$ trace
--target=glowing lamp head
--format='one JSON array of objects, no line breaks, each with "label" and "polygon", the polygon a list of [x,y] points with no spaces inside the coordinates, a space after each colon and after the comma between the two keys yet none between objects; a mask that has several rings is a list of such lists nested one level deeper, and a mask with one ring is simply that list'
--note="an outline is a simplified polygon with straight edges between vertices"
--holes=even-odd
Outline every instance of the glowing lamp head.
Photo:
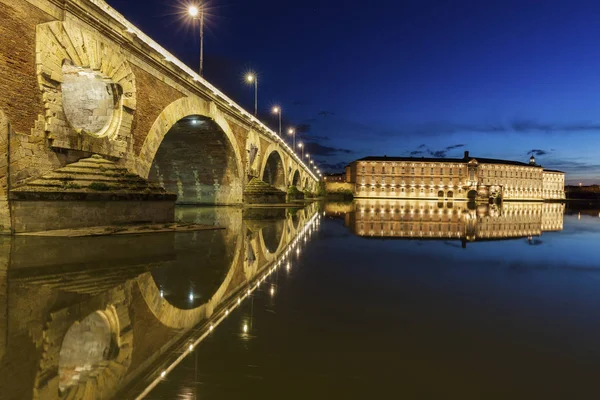
[{"label": "glowing lamp head", "polygon": [[291,135],[294,134],[295,130],[294,132],[294,129],[291,128],[287,131],[289,132],[287,133]]},{"label": "glowing lamp head", "polygon": [[303,143],[299,142],[301,143],[298,143],[298,148],[302,148],[303,147]]},{"label": "glowing lamp head", "polygon": [[273,107],[272,112],[276,114],[280,113],[280,108],[278,106],[274,106],[276,107]]},{"label": "glowing lamp head", "polygon": [[197,17],[199,14],[199,8],[196,6],[191,6],[188,8],[188,12],[191,17]]},{"label": "glowing lamp head", "polygon": [[246,77],[247,82],[254,82],[255,78],[256,77],[252,74],[248,74]]}]

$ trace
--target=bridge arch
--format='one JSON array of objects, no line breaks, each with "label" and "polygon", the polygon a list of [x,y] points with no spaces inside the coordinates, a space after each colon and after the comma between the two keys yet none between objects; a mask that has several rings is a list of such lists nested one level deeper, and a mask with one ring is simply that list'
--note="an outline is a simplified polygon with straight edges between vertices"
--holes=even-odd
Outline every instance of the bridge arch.
[{"label": "bridge arch", "polygon": [[292,175],[291,184],[291,185],[295,186],[299,189],[301,190],[301,175],[299,169],[295,169],[295,170]]},{"label": "bridge arch", "polygon": [[214,103],[210,103],[194,97],[186,97],[175,101],[165,108],[154,123],[145,140],[135,166],[137,173],[146,178],[151,177],[169,190],[178,194],[178,202],[196,204],[238,204],[242,202],[244,168],[242,164],[242,158],[234,135],[229,125]]},{"label": "bridge arch", "polygon": [[280,190],[287,191],[288,176],[286,167],[285,156],[277,147],[276,145],[271,145],[264,154],[260,177],[262,180]]}]

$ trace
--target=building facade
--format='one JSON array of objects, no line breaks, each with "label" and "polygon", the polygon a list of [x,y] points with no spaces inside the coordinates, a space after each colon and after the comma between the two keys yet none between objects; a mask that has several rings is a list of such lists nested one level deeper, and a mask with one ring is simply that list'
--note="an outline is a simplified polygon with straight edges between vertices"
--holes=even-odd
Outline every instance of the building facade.
[{"label": "building facade", "polygon": [[333,173],[331,174],[327,174],[323,176],[323,180],[326,182],[345,182],[346,180],[346,174],[344,173]]},{"label": "building facade", "polygon": [[551,199],[564,199],[564,173],[559,171],[546,170],[535,162],[534,156],[526,163],[504,160],[470,157],[466,151],[463,159],[395,157],[368,157],[354,161],[346,167],[346,180],[353,185],[355,198],[384,198],[464,200],[487,200],[491,199],[525,201],[541,201]]}]

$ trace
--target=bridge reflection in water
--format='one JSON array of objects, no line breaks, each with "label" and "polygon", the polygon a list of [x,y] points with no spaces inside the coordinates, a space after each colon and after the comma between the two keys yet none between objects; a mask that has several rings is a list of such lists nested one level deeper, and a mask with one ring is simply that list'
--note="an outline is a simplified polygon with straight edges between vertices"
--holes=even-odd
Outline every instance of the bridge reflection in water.
[{"label": "bridge reflection in water", "polygon": [[460,240],[464,248],[468,242],[487,240],[495,240],[526,237],[534,244],[534,237],[539,236],[546,231],[559,231],[563,229],[564,205],[559,203],[546,203],[530,202],[526,203],[508,202],[501,205],[478,204],[463,202],[404,201],[400,200],[358,200],[351,204],[328,206],[330,214],[345,214],[345,224],[358,236],[415,239],[427,239]]},{"label": "bridge reflection in water", "polygon": [[217,225],[227,229],[181,233],[160,233],[133,237],[129,235],[86,238],[54,238],[26,237],[0,238],[0,391],[2,399],[75,399],[142,398],[224,320],[258,288],[275,290],[275,282],[271,282],[271,275],[289,264],[292,251],[296,254],[308,235],[319,226],[320,218],[317,203],[302,209],[180,208],[176,213],[184,221]]}]

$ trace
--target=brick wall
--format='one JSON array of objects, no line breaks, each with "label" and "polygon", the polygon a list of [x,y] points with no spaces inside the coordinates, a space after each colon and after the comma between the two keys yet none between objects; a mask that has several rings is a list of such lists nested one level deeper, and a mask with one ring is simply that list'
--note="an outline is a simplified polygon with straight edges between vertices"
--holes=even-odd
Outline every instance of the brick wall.
[{"label": "brick wall", "polygon": [[174,89],[143,70],[135,65],[130,65],[136,77],[137,91],[137,110],[135,113],[132,130],[134,141],[133,147],[135,155],[139,155],[147,134],[154,123],[163,110],[171,103],[180,98],[185,97],[182,93]]},{"label": "brick wall", "polygon": [[39,115],[45,113],[38,84],[36,72],[36,44],[35,39],[36,25],[51,21],[51,17],[25,1],[0,0],[0,58],[0,109],[4,110],[13,127],[16,132],[29,134]]}]

